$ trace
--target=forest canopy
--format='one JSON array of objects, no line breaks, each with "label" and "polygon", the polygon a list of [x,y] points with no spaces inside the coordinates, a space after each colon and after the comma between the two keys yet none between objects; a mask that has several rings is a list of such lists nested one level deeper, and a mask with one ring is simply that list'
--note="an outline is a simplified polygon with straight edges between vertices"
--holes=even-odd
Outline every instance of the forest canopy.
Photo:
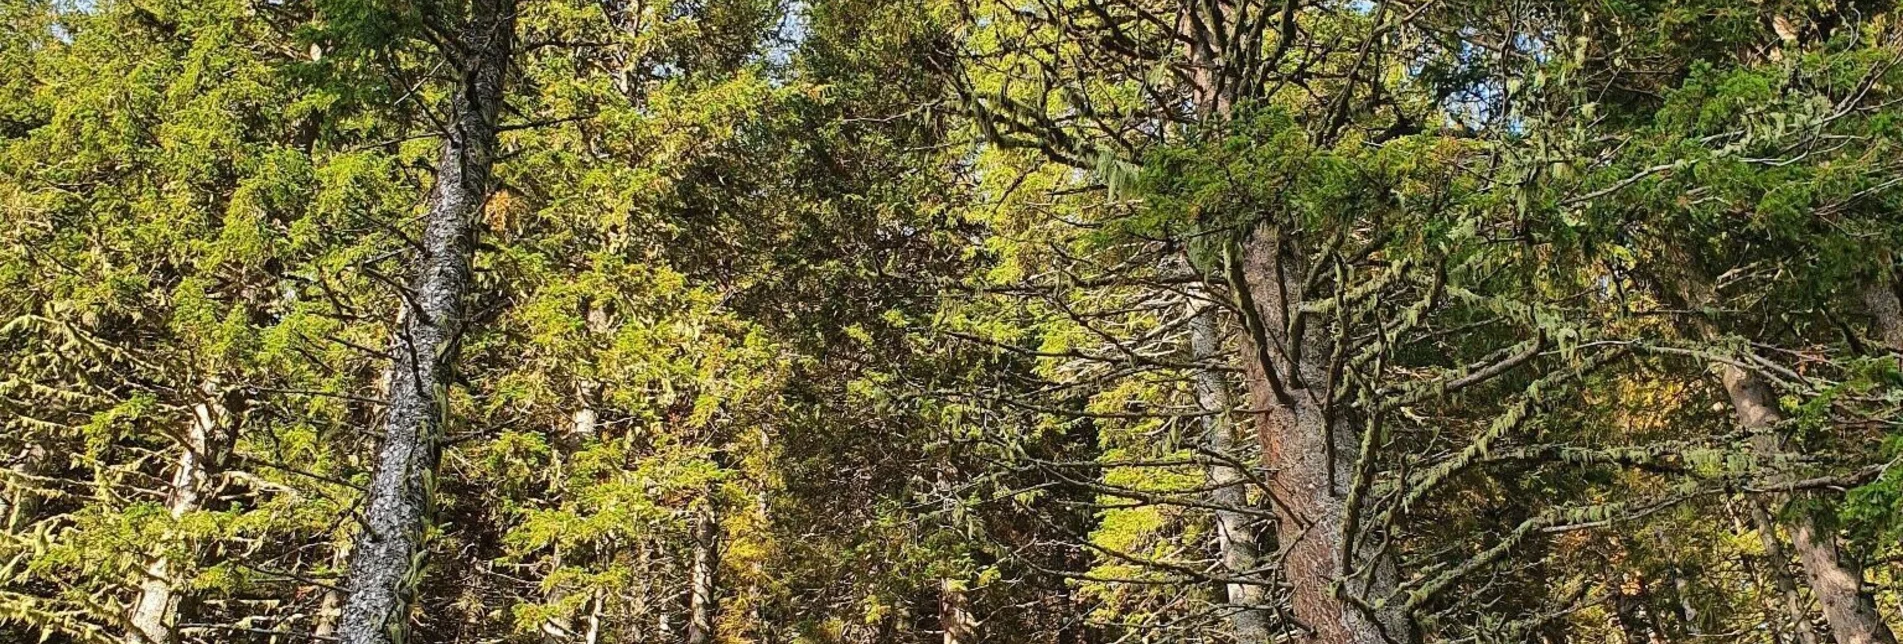
[{"label": "forest canopy", "polygon": [[1903,605],[1903,15],[1890,2],[1823,0],[0,0],[0,641],[75,644],[322,643],[1571,643],[1897,644]]}]

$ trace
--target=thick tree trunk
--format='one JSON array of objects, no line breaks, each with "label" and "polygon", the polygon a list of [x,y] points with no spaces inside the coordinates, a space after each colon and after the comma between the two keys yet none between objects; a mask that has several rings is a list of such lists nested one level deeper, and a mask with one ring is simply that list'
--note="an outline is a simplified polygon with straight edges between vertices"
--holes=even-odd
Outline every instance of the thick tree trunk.
[{"label": "thick tree trunk", "polygon": [[[1310,632],[1308,641],[1326,644],[1369,644],[1415,640],[1408,617],[1393,601],[1376,608],[1362,605],[1357,599],[1379,600],[1390,595],[1399,575],[1392,558],[1367,552],[1350,553],[1352,535],[1348,534],[1346,499],[1359,460],[1357,434],[1337,417],[1332,421],[1323,413],[1330,345],[1316,324],[1305,325],[1308,330],[1290,334],[1290,314],[1300,305],[1302,264],[1294,248],[1283,248],[1275,231],[1266,223],[1255,231],[1240,270],[1246,284],[1247,306],[1257,319],[1244,339],[1245,378],[1253,409],[1262,410],[1256,425],[1268,473],[1267,484],[1278,503],[1277,530],[1279,548],[1284,552],[1283,571],[1292,585],[1292,611],[1297,621]],[[1337,587],[1337,582],[1363,568],[1370,572]]]},{"label": "thick tree trunk", "polygon": [[[1209,501],[1216,507],[1217,546],[1223,569],[1229,577],[1255,576],[1260,563],[1258,542],[1251,515],[1239,510],[1248,507],[1246,476],[1237,467],[1214,461],[1205,470],[1211,489]],[[1199,409],[1203,413],[1204,449],[1211,454],[1231,459],[1235,453],[1233,411],[1235,406],[1226,380],[1218,371],[1200,368],[1193,376]],[[1232,639],[1240,643],[1266,643],[1272,640],[1264,584],[1232,582],[1225,585]],[[1206,308],[1191,318],[1189,326],[1191,356],[1200,363],[1216,359],[1219,341],[1214,310]],[[1202,302],[1192,301],[1190,306],[1200,306]]]},{"label": "thick tree trunk", "polygon": [[[167,508],[171,518],[176,521],[201,508],[211,469],[216,463],[223,440],[218,430],[228,414],[226,405],[201,403],[193,406],[193,414],[174,465],[170,489],[167,495]],[[126,640],[132,644],[170,644],[175,641],[176,610],[180,599],[177,593],[174,563],[166,554],[158,553],[140,570],[143,577],[128,617],[129,629]]]},{"label": "thick tree trunk", "polygon": [[404,300],[403,325],[393,342],[382,448],[367,493],[363,526],[353,553],[338,640],[346,644],[399,644],[407,639],[411,593],[421,571],[422,544],[432,499],[446,392],[463,327],[464,306],[479,214],[489,193],[506,69],[512,52],[515,7],[513,0],[473,0],[452,61],[458,80],[450,93],[450,120],[427,209],[422,252]]},{"label": "thick tree trunk", "polygon": [[705,644],[712,641],[714,634],[714,617],[716,609],[719,536],[719,522],[709,507],[699,512],[693,527],[693,560],[690,578],[689,617],[686,640],[687,644]]},{"label": "thick tree trunk", "polygon": [[1817,644],[1817,638],[1810,617],[1789,570],[1790,560],[1777,536],[1776,528],[1768,512],[1760,501],[1754,499],[1751,503],[1751,513],[1754,525],[1759,534],[1768,564],[1768,570],[1779,590],[1782,601],[1781,605],[1783,612],[1800,644]]},{"label": "thick tree trunk", "polygon": [[[1854,562],[1842,557],[1836,546],[1834,535],[1819,527],[1822,523],[1814,512],[1806,510],[1795,513],[1790,522],[1792,544],[1811,589],[1821,605],[1835,642],[1839,644],[1897,644],[1895,637],[1876,609],[1874,602],[1862,583],[1861,570]],[[1784,453],[1786,444],[1777,432],[1784,418],[1770,386],[1758,374],[1726,364],[1722,369],[1722,380],[1741,427],[1756,434],[1752,440],[1754,449],[1768,457]]]}]

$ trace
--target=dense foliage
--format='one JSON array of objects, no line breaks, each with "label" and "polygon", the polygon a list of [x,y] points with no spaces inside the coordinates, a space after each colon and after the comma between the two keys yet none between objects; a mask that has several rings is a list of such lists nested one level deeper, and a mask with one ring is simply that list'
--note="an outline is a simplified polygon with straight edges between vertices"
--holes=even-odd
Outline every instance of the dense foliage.
[{"label": "dense foliage", "polygon": [[1903,601],[1903,20],[1888,2],[1792,0],[895,0],[0,0],[0,642],[944,642],[1692,642],[1895,644]]}]

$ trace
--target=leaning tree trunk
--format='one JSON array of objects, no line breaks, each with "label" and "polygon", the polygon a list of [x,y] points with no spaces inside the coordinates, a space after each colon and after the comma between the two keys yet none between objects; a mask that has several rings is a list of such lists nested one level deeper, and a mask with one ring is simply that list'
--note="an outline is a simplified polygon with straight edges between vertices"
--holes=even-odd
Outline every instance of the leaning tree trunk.
[{"label": "leaning tree trunk", "polygon": [[346,644],[399,644],[407,638],[411,595],[421,569],[422,543],[431,506],[447,388],[464,322],[464,298],[468,288],[478,215],[490,191],[505,73],[512,51],[515,9],[513,0],[473,0],[451,59],[458,83],[450,91],[450,117],[427,209],[421,254],[403,301],[408,308],[393,343],[382,446],[367,494],[363,528],[354,547],[338,640]]},{"label": "leaning tree trunk", "polygon": [[[1834,534],[1824,528],[1815,511],[1805,509],[1794,513],[1790,520],[1791,541],[1810,586],[1821,606],[1835,642],[1839,644],[1896,644],[1897,640],[1878,612],[1871,596],[1863,585],[1860,568],[1838,551]],[[1753,449],[1769,457],[1784,453],[1787,445],[1778,432],[1785,418],[1778,407],[1772,388],[1757,373],[1726,364],[1722,369],[1722,380],[1741,427],[1753,433]]]},{"label": "leaning tree trunk", "polygon": [[1761,501],[1753,498],[1750,503],[1751,515],[1765,553],[1768,570],[1778,588],[1782,602],[1782,609],[1792,628],[1797,641],[1801,644],[1817,644],[1816,635],[1808,612],[1789,571],[1789,560],[1777,535],[1776,527]]},{"label": "leaning tree trunk", "polygon": [[[176,521],[201,508],[211,470],[215,464],[224,439],[219,429],[229,413],[225,404],[199,403],[195,407],[174,465],[170,489],[167,495],[167,509],[172,520]],[[175,641],[176,612],[179,601],[175,562],[165,553],[155,553],[141,571],[142,578],[128,617],[129,628],[126,639],[131,644],[170,644]]]},{"label": "leaning tree trunk", "polygon": [[[1217,544],[1223,571],[1230,577],[1254,576],[1259,565],[1259,547],[1250,514],[1244,511],[1248,506],[1245,474],[1239,468],[1216,459],[1231,459],[1235,450],[1233,413],[1234,405],[1227,380],[1218,372],[1202,364],[1193,376],[1199,411],[1203,414],[1203,445],[1212,461],[1205,471],[1209,480],[1211,505],[1215,506]],[[1232,581],[1225,584],[1232,638],[1238,643],[1265,643],[1272,641],[1264,584]],[[1219,339],[1213,308],[1205,308],[1193,315],[1189,324],[1191,356],[1199,363],[1215,360]],[[1201,301],[1192,301],[1190,306],[1202,306]]]},{"label": "leaning tree trunk", "polygon": [[[1242,353],[1251,406],[1260,413],[1255,426],[1268,473],[1266,483],[1278,506],[1276,526],[1279,547],[1284,553],[1282,571],[1291,584],[1292,615],[1311,632],[1308,641],[1324,644],[1381,644],[1414,641],[1408,617],[1395,601],[1372,608],[1356,598],[1380,599],[1391,594],[1399,578],[1396,564],[1386,554],[1353,553],[1346,515],[1347,496],[1359,458],[1356,433],[1337,416],[1332,422],[1324,411],[1329,343],[1317,324],[1305,325],[1308,330],[1290,334],[1290,314],[1299,309],[1302,265],[1298,249],[1284,246],[1273,224],[1261,224],[1252,234],[1241,265],[1238,294],[1247,319]],[[1355,583],[1338,583],[1353,572],[1342,565],[1370,571]]]},{"label": "leaning tree trunk", "polygon": [[[1896,644],[1897,640],[1877,611],[1873,600],[1864,586],[1859,566],[1839,553],[1834,533],[1819,526],[1826,525],[1814,509],[1799,509],[1788,519],[1792,545],[1807,583],[1818,601],[1836,644]],[[1769,459],[1789,454],[1789,446],[1782,433],[1785,419],[1770,383],[1756,372],[1732,364],[1719,365],[1720,378],[1740,427],[1752,434],[1751,444],[1753,451]],[[1684,271],[1667,283],[1688,306],[1710,307],[1716,299],[1712,281],[1698,272],[1693,262],[1679,258],[1675,271]],[[1700,320],[1700,332],[1709,340],[1716,340],[1720,334],[1711,324]]]}]

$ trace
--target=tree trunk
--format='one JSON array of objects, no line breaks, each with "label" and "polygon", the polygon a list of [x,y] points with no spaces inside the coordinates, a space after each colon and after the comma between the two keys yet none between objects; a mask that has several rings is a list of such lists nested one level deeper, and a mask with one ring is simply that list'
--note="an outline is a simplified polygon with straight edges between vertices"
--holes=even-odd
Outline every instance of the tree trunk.
[{"label": "tree trunk", "polygon": [[1642,598],[1635,594],[1628,593],[1621,589],[1612,596],[1613,611],[1609,615],[1615,629],[1619,632],[1621,641],[1625,644],[1652,644],[1654,639],[1647,628]]},{"label": "tree trunk", "polygon": [[[1215,506],[1217,543],[1223,570],[1231,577],[1255,576],[1260,563],[1258,542],[1250,513],[1225,508],[1248,508],[1246,477],[1237,467],[1214,461],[1205,471],[1211,488],[1210,503]],[[1205,368],[1196,370],[1194,381],[1199,409],[1203,414],[1204,448],[1214,457],[1233,458],[1235,429],[1232,414],[1234,406],[1228,383],[1219,372]],[[1225,583],[1232,639],[1241,643],[1265,643],[1271,641],[1269,616],[1265,606],[1265,587],[1257,583]],[[1215,359],[1220,338],[1213,309],[1205,308],[1191,319],[1189,326],[1191,355],[1199,363]],[[1190,306],[1202,306],[1201,301],[1192,301]]]},{"label": "tree trunk", "polygon": [[969,644],[976,641],[975,632],[976,622],[969,613],[968,602],[962,582],[950,579],[942,579],[939,600],[939,621],[943,633],[942,644]]},{"label": "tree trunk", "polygon": [[[327,642],[334,640],[338,624],[341,617],[345,594],[340,587],[331,586],[323,589],[312,632],[316,639]],[[333,561],[340,564],[349,560],[350,546],[346,544],[333,554]]]},{"label": "tree trunk", "polygon": [[[225,404],[201,403],[193,406],[193,414],[174,466],[170,489],[167,495],[167,506],[171,520],[176,521],[201,508],[211,468],[215,465],[223,442],[218,430],[229,413]],[[167,554],[157,552],[141,571],[143,578],[139,585],[139,592],[130,609],[127,641],[132,644],[170,644],[175,641],[176,610],[180,599],[177,593],[174,563]]]},{"label": "tree trunk", "polygon": [[[559,614],[543,621],[539,626],[542,641],[548,644],[554,644],[571,640],[574,633],[572,620],[568,616]],[[555,587],[548,590],[544,598],[549,605],[559,604],[567,595],[567,588]],[[554,552],[551,573],[559,571],[562,566],[562,553],[559,545]]]},{"label": "tree trunk", "polygon": [[452,61],[458,82],[450,91],[450,119],[427,210],[421,254],[404,299],[403,325],[391,346],[394,357],[388,376],[388,400],[376,470],[368,488],[362,529],[353,553],[338,640],[346,644],[397,644],[407,640],[411,594],[421,570],[422,544],[431,504],[447,390],[461,332],[478,216],[490,190],[504,80],[512,49],[515,9],[513,0],[472,0]]},{"label": "tree trunk", "polygon": [[1867,286],[1862,295],[1865,304],[1874,321],[1878,336],[1886,347],[1894,351],[1903,351],[1903,302],[1900,302],[1895,287],[1895,281],[1874,282]]},{"label": "tree trunk", "polygon": [[[1861,570],[1855,563],[1841,556],[1836,546],[1834,535],[1820,528],[1820,520],[1813,510],[1796,512],[1789,522],[1792,543],[1813,593],[1817,597],[1836,644],[1896,644],[1896,638],[1877,612],[1874,602],[1862,583]],[[1770,386],[1755,373],[1726,364],[1722,369],[1722,380],[1741,427],[1754,433],[1752,440],[1754,450],[1767,457],[1785,453],[1785,442],[1777,432],[1784,418]]]},{"label": "tree trunk", "polygon": [[719,524],[711,508],[706,508],[699,512],[693,527],[693,560],[690,583],[689,612],[686,639],[687,644],[705,644],[712,641],[714,633],[714,617],[716,606],[719,536]]},{"label": "tree trunk", "polygon": [[[1364,552],[1350,553],[1352,535],[1348,534],[1346,499],[1359,460],[1356,433],[1337,417],[1331,422],[1324,411],[1329,343],[1316,324],[1290,334],[1290,312],[1296,311],[1301,297],[1302,263],[1295,248],[1284,248],[1273,224],[1263,224],[1254,232],[1239,270],[1246,283],[1237,295],[1246,296],[1245,313],[1256,317],[1244,339],[1245,380],[1253,408],[1261,411],[1256,426],[1267,471],[1267,485],[1279,504],[1276,525],[1279,546],[1285,553],[1283,571],[1292,585],[1292,611],[1296,620],[1310,631],[1308,641],[1324,644],[1369,644],[1415,640],[1407,614],[1393,601],[1376,608],[1362,605],[1356,599],[1382,599],[1392,593],[1399,573],[1391,557]],[[1343,566],[1371,571],[1352,583],[1336,584],[1350,573]]]},{"label": "tree trunk", "polygon": [[1663,526],[1654,526],[1654,536],[1668,564],[1666,573],[1672,584],[1675,616],[1684,635],[1695,637],[1701,636],[1700,614],[1692,599],[1691,585],[1685,570],[1678,564],[1679,558],[1675,555],[1672,541]]},{"label": "tree trunk", "polygon": [[[1815,510],[1803,509],[1789,519],[1792,545],[1813,595],[1817,598],[1836,644],[1896,644],[1896,638],[1877,612],[1871,596],[1863,586],[1860,568],[1852,561],[1840,556],[1832,533],[1820,529],[1820,519]],[[1780,431],[1785,418],[1770,384],[1756,373],[1730,364],[1720,366],[1720,377],[1740,427],[1751,434],[1752,450],[1766,459],[1786,454],[1789,446]],[[1716,299],[1710,280],[1698,273],[1691,262],[1685,261],[1675,268],[1684,272],[1670,282],[1680,298],[1693,307],[1710,306]],[[1719,333],[1707,322],[1700,321],[1701,331],[1707,339],[1715,339]]]},{"label": "tree trunk", "polygon": [[584,644],[598,644],[600,637],[601,615],[603,603],[601,595],[597,593],[590,601],[590,612],[585,621],[586,625],[583,640]]},{"label": "tree trunk", "polygon": [[1769,565],[1769,571],[1781,594],[1783,610],[1800,644],[1818,644],[1810,617],[1789,570],[1790,560],[1777,536],[1775,524],[1760,500],[1752,499],[1750,504],[1753,523],[1759,534]]}]

